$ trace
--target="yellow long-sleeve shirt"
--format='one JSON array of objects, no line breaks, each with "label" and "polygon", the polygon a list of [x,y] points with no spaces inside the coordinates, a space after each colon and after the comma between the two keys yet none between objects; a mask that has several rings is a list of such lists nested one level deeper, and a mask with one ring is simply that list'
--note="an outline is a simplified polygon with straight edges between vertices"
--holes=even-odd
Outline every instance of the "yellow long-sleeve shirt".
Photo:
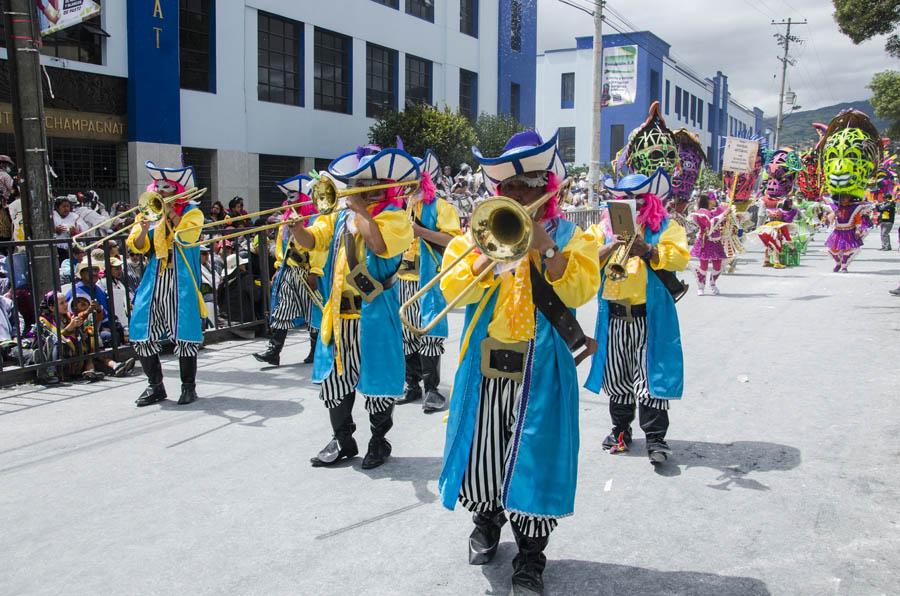
[{"label": "yellow long-sleeve shirt", "polygon": [[[602,299],[635,305],[646,304],[647,268],[646,262],[640,257],[635,256],[628,259],[625,268],[628,275],[624,280],[616,281],[606,278],[602,290]],[[658,260],[650,264],[655,270],[682,271],[686,268],[690,258],[685,230],[677,222],[670,220],[667,227],[662,233],[656,246],[659,255]],[[599,223],[590,227],[587,233],[596,244],[598,251],[604,244],[605,238],[603,229]],[[606,266],[608,258],[599,264],[601,268]]]},{"label": "yellow long-sleeve shirt", "polygon": [[[317,250],[306,250],[298,244],[288,230],[289,238],[288,249],[292,246],[296,251],[309,253],[309,272],[319,276],[323,275],[323,269],[327,260],[327,251]],[[277,269],[281,267],[285,259],[285,252],[284,248],[283,235],[286,231],[284,226],[278,228],[275,247],[275,268]],[[298,265],[295,259],[289,257],[287,260],[289,266],[293,267]]]},{"label": "yellow long-sleeve shirt", "polygon": [[[599,288],[600,276],[596,241],[577,227],[575,233],[562,251],[569,261],[561,278],[553,282],[545,277],[565,305],[571,308],[582,306],[595,297]],[[499,283],[497,302],[488,327],[488,336],[505,343],[515,343],[520,340],[514,338],[506,306],[513,298],[515,282],[514,271],[506,271],[497,276],[489,275],[464,296],[460,304],[471,304],[480,301],[488,289],[495,283]],[[473,251],[441,280],[441,288],[449,302],[455,299],[476,277],[472,268],[479,255]],[[456,236],[447,247],[443,259],[444,269],[472,245],[470,235]],[[529,256],[538,264],[539,255],[533,250]],[[525,282],[530,286],[530,278]]]},{"label": "yellow long-sleeve shirt", "polygon": [[[161,263],[161,269],[167,267],[169,254],[176,235],[180,243],[187,244],[195,242],[199,239],[204,221],[203,213],[200,209],[196,208],[189,211],[183,215],[179,224],[173,231],[164,218],[154,224],[152,247],[157,258]],[[151,242],[147,239],[143,245],[136,245],[137,240],[141,233],[141,216],[138,216],[136,222],[132,227],[126,242],[127,247],[133,252],[139,254],[146,254],[151,248]]]},{"label": "yellow long-sleeve shirt", "polygon": [[[438,198],[436,207],[437,211],[437,231],[443,232],[452,236],[458,236],[462,233],[460,221],[458,214],[453,206],[442,199]],[[403,260],[413,261],[418,257],[420,250],[420,245],[419,238],[414,238],[410,246],[404,253]],[[418,281],[418,274],[404,273],[401,272],[399,276],[402,280]],[[422,205],[420,201],[414,209],[414,213],[417,218],[421,219]]]}]

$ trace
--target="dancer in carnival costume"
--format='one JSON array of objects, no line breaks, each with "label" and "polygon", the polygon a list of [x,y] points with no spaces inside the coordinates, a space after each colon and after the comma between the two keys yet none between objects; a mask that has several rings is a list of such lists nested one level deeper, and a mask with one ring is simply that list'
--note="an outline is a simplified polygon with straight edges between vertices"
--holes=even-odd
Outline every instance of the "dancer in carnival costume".
[{"label": "dancer in carnival costume", "polygon": [[849,109],[840,113],[831,121],[824,135],[820,159],[820,170],[823,175],[825,189],[836,203],[834,228],[825,243],[835,262],[834,272],[847,272],[849,263],[862,247],[862,218],[872,210],[872,204],[864,201],[867,185],[882,157],[882,142],[877,130],[867,115],[857,110]]},{"label": "dancer in carnival costume", "polygon": [[[155,222],[148,221],[142,213],[138,215],[125,244],[134,253],[151,255],[136,292],[129,324],[129,338],[138,356],[149,384],[136,401],[138,408],[165,400],[167,395],[163,382],[163,373],[159,355],[163,340],[170,339],[175,343],[175,354],[179,360],[182,387],[178,405],[190,404],[197,399],[196,386],[197,356],[203,340],[201,320],[208,315],[200,289],[200,248],[183,246],[198,241],[204,218],[197,203],[180,199],[166,204],[164,215]],[[153,181],[147,188],[147,192],[156,193],[164,200],[194,187],[194,169],[190,166],[179,168],[162,168],[148,160],[145,165]]]},{"label": "dancer in carnival costume", "polygon": [[708,282],[710,294],[719,295],[720,291],[717,286],[717,281],[721,274],[723,262],[727,257],[723,240],[723,231],[727,226],[729,217],[734,216],[728,204],[716,205],[716,192],[709,192],[699,198],[697,204],[697,209],[691,213],[691,218],[698,229],[697,237],[691,250],[691,256],[698,259],[699,265],[696,271],[698,285],[697,294],[703,296]]},{"label": "dancer in carnival costume", "polygon": [[[324,251],[307,251],[300,248],[290,231],[292,217],[314,216],[317,211],[306,189],[313,181],[312,177],[301,174],[278,182],[277,186],[287,197],[284,205],[291,204],[296,205],[281,215],[284,225],[278,228],[275,244],[275,264],[276,272],[272,280],[270,325],[271,334],[266,351],[253,355],[257,360],[273,366],[280,365],[280,356],[289,330],[308,325],[310,338],[310,350],[303,363],[312,364],[318,335],[318,327],[321,320],[321,311],[312,299],[311,292],[317,293],[318,279],[322,276],[326,255]],[[307,227],[313,223],[313,218],[304,220],[303,225]]]},{"label": "dancer in carnival costume", "polygon": [[765,186],[762,198],[763,203],[766,209],[775,209],[783,200],[791,195],[797,176],[798,171],[802,171],[802,165],[798,154],[788,147],[775,150],[767,164],[764,179]]},{"label": "dancer in carnival costume", "polygon": [[[633,134],[630,150],[634,155],[630,163],[637,172],[615,182],[608,178],[605,185],[616,199],[636,200],[638,233],[628,255],[620,255],[621,242],[601,225],[592,226],[591,230],[599,246],[599,263],[603,272],[598,299],[598,312],[595,336],[599,345],[585,387],[599,395],[601,388],[608,395],[612,429],[603,442],[603,448],[613,453],[627,450],[632,442],[631,424],[635,418],[635,409],[639,409],[640,425],[646,436],[647,454],[653,464],[665,462],[671,452],[666,440],[669,423],[669,401],[681,399],[683,388],[683,359],[675,301],[685,290],[673,273],[685,270],[690,257],[684,228],[668,217],[662,203],[670,190],[669,178],[660,161],[638,153],[653,152],[655,147],[667,143],[653,140],[669,133],[654,102],[647,122]],[[605,270],[609,260],[620,256],[627,275],[622,279],[611,279]],[[656,166],[655,170],[647,174],[647,168]]]},{"label": "dancer in carnival costume", "polygon": [[[391,454],[392,446],[385,436],[393,425],[394,403],[404,395],[404,360],[396,274],[403,254],[413,240],[413,231],[408,215],[403,211],[402,186],[351,194],[346,197],[346,208],[320,215],[308,229],[298,222],[291,228],[297,244],[305,250],[324,251],[327,255],[319,288],[324,300],[320,332],[314,360],[312,381],[321,385],[320,398],[328,411],[334,436],[311,461],[314,467],[330,466],[359,453],[353,434],[356,429],[352,414],[357,391],[364,396],[372,435],[362,464],[363,470],[381,466]],[[367,145],[337,158],[328,166],[327,176],[354,189],[392,182],[416,181],[419,176],[418,160],[401,149]]]},{"label": "dancer in carnival costume", "polygon": [[786,243],[793,241],[792,228],[796,233],[796,227],[793,223],[800,211],[793,206],[793,199],[787,198],[772,209],[767,209],[768,221],[755,231],[764,246],[763,267],[773,267],[777,269],[783,269],[786,265],[782,261],[781,255]]},{"label": "dancer in carnival costume", "polygon": [[[440,164],[432,151],[428,150],[421,163],[421,190],[412,197],[410,206],[415,238],[403,257],[399,274],[400,303],[404,303],[416,293],[421,285],[425,285],[438,273],[445,248],[452,238],[461,234],[460,220],[455,208],[442,198],[437,198],[434,180],[440,173]],[[423,410],[427,413],[446,408],[446,397],[439,392],[441,356],[444,352],[444,341],[448,333],[447,319],[442,319],[427,335],[420,337],[404,327],[403,332],[406,378],[405,396],[400,403],[411,402],[423,398],[422,383],[424,383]],[[410,310],[411,322],[417,326],[429,324],[446,305],[446,300],[436,284]]]},{"label": "dancer in carnival costume", "polygon": [[[493,262],[475,250],[450,270],[448,266],[474,244],[470,234],[455,237],[445,250],[441,288],[449,301],[461,296],[467,305],[459,366],[452,389],[443,464],[439,485],[443,505],[452,510],[458,502],[473,513],[474,528],[469,539],[469,564],[483,565],[493,560],[508,513],[519,552],[513,560],[513,594],[542,594],[546,545],[558,519],[573,514],[577,475],[579,390],[575,364],[568,340],[556,329],[562,317],[584,338],[570,310],[587,303],[597,290],[599,277],[595,243],[579,227],[564,219],[556,196],[537,210],[533,227],[533,239],[528,256],[511,266],[498,267],[465,295],[464,289]],[[494,194],[506,196],[525,207],[558,188],[567,173],[557,146],[557,134],[545,142],[535,130],[514,134],[499,157],[484,157],[476,147],[472,151],[481,165],[485,186]],[[544,311],[553,312],[551,324]]]}]

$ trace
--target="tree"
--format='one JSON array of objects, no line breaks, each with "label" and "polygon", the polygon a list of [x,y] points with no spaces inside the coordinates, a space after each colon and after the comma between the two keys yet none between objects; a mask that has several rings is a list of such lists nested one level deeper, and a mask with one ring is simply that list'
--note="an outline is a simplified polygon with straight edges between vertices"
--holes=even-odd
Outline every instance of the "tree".
[{"label": "tree", "polygon": [[900,71],[890,70],[876,73],[868,87],[874,93],[871,102],[878,117],[887,119],[891,123],[887,131],[888,135],[894,138],[900,137]]},{"label": "tree", "polygon": [[491,115],[483,112],[479,116],[474,125],[478,148],[483,155],[491,157],[499,156],[503,152],[503,148],[512,135],[525,129],[513,116],[506,114]]},{"label": "tree", "polygon": [[835,7],[834,18],[842,32],[851,38],[854,43],[858,44],[877,35],[891,34],[886,43],[885,49],[892,56],[900,58],[900,36],[895,32],[900,24],[900,0],[832,0]]},{"label": "tree", "polygon": [[403,142],[405,151],[418,157],[423,157],[427,149],[432,149],[442,165],[451,165],[455,170],[461,163],[472,160],[470,148],[475,142],[475,133],[469,121],[465,116],[446,107],[440,109],[424,104],[410,105],[403,112],[387,112],[369,129],[369,141],[382,147],[394,147],[398,136]]}]

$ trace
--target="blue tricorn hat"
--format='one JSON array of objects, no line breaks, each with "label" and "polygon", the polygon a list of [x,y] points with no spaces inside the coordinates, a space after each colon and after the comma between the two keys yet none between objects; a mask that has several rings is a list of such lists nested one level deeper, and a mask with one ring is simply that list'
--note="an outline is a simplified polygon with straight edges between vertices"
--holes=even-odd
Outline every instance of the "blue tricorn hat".
[{"label": "blue tricorn hat", "polygon": [[145,165],[151,177],[155,182],[164,181],[171,181],[182,185],[186,190],[195,187],[195,172],[193,166],[187,166],[176,168],[165,168],[157,166],[153,161],[147,160]]},{"label": "blue tricorn hat", "polygon": [[313,180],[310,176],[303,174],[298,174],[298,175],[285,179],[276,183],[276,185],[286,196],[290,196],[291,193],[299,193],[308,194],[308,183]]},{"label": "blue tricorn hat", "polygon": [[436,156],[431,149],[427,149],[424,158],[418,160],[420,171],[420,176],[427,172],[430,176],[433,182],[437,181],[437,180],[440,175],[440,164]]},{"label": "blue tricorn hat", "polygon": [[612,178],[606,178],[604,185],[606,189],[610,191],[615,197],[633,197],[648,193],[653,193],[663,200],[667,198],[671,188],[670,179],[664,168],[660,167],[649,177],[642,174],[631,174],[621,178],[618,182],[614,182]]},{"label": "blue tricorn hat", "polygon": [[484,157],[476,146],[471,151],[481,166],[486,187],[493,193],[504,180],[522,174],[533,172],[553,172],[563,179],[566,174],[566,168],[557,147],[558,130],[546,143],[536,131],[530,130],[514,134],[507,143],[502,154],[498,157],[492,158]]},{"label": "blue tricorn hat", "polygon": [[420,176],[419,160],[402,149],[396,148],[383,149],[374,145],[360,147],[355,151],[342,155],[331,162],[328,167],[328,172],[334,179],[349,184],[362,180],[392,180],[398,182],[416,180]]}]

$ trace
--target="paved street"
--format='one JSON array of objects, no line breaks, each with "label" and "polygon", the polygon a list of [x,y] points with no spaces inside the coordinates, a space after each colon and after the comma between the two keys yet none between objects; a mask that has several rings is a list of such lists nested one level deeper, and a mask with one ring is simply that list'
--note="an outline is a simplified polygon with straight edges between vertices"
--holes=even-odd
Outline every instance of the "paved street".
[{"label": "paved street", "polygon": [[[326,414],[309,379],[310,367],[298,364],[308,349],[304,332],[290,336],[281,368],[261,372],[251,355],[263,342],[232,341],[211,346],[200,355],[199,402],[182,408],[171,401],[139,410],[132,404],[143,385],[142,377],[49,388],[21,387],[0,392],[0,594],[325,594],[506,594],[515,547],[507,525],[497,560],[486,568],[466,565],[469,514],[444,510],[435,502],[444,430],[441,415],[424,415],[418,405],[399,406],[393,432],[394,457],[384,467],[364,473],[359,458],[337,469],[312,469],[307,461],[331,437]],[[899,254],[877,252],[875,234],[848,275],[833,274],[819,237],[799,267],[781,271],[759,268],[760,252],[745,254],[736,274],[721,278],[722,297],[698,297],[693,290],[679,305],[687,369],[686,398],[672,407],[670,439],[675,458],[656,471],[645,459],[641,432],[632,454],[612,457],[601,451],[600,440],[610,430],[605,399],[582,392],[580,474],[575,517],[562,521],[551,539],[545,580],[550,594],[848,594],[895,594],[900,583],[900,475],[896,474],[900,443],[896,374],[900,349],[900,299],[886,293],[900,282]],[[461,315],[454,315],[443,383],[448,391],[457,352]],[[177,392],[177,362],[166,363],[170,395]],[[359,443],[363,449],[370,434],[358,404]],[[593,331],[594,305],[578,315]]]}]

